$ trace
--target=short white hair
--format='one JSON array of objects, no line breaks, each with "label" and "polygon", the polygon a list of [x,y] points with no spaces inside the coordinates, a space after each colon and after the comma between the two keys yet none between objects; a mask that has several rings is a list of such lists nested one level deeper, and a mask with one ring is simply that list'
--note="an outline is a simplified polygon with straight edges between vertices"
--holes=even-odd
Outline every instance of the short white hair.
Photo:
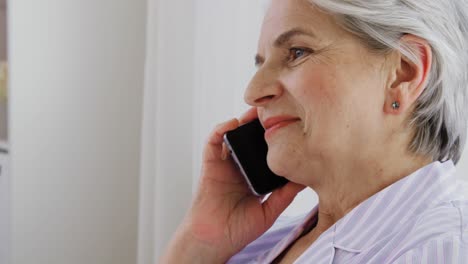
[{"label": "short white hair", "polygon": [[406,34],[411,34],[424,39],[430,44],[433,54],[433,63],[428,82],[426,88],[416,103],[415,110],[409,123],[415,133],[409,148],[411,152],[429,156],[436,160],[443,161],[452,159],[456,164],[459,160],[466,140],[467,126],[468,44],[468,2],[464,0],[353,0],[307,0],[320,9],[332,15],[343,28],[357,36],[372,50],[384,52],[397,50],[410,59],[416,61],[415,50],[410,47],[403,46],[400,42],[401,37]]}]

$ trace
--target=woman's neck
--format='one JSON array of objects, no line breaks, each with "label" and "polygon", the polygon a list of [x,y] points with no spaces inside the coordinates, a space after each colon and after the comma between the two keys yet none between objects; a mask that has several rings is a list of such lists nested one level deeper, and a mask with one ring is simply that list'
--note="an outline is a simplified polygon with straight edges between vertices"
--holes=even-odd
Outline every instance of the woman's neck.
[{"label": "woman's neck", "polygon": [[387,162],[378,164],[368,162],[364,162],[362,166],[357,166],[358,163],[350,164],[350,166],[343,166],[344,164],[334,167],[339,169],[335,169],[326,174],[321,173],[322,179],[320,182],[315,182],[308,186],[317,192],[319,199],[318,222],[315,228],[317,232],[324,232],[358,205],[370,197],[384,189],[390,185],[407,176],[428,164],[431,163],[431,159],[412,156],[393,160],[386,159]]}]

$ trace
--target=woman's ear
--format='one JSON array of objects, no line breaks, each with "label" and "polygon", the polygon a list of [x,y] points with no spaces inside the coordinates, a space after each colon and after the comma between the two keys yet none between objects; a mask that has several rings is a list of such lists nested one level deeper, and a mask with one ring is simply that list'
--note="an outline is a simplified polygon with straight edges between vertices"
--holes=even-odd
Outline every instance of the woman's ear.
[{"label": "woman's ear", "polygon": [[395,67],[392,67],[391,80],[388,84],[384,109],[385,113],[398,115],[405,112],[412,107],[414,103],[419,97],[425,89],[429,77],[429,73],[432,65],[432,49],[427,41],[419,37],[413,35],[407,34],[400,39],[400,44],[411,49],[416,58],[416,62],[399,52],[395,62]]}]

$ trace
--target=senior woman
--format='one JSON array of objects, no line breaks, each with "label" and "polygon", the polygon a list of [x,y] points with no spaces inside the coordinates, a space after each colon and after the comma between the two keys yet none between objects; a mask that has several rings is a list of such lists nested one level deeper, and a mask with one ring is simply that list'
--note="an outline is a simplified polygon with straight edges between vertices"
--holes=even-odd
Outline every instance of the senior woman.
[{"label": "senior woman", "polygon": [[[467,127],[467,53],[468,3],[464,0],[273,0],[264,19],[256,59],[258,69],[245,94],[245,101],[254,107],[239,120],[233,119],[216,127],[206,144],[200,185],[192,206],[161,260],[168,263],[468,263],[468,201],[455,173],[455,165],[459,159],[465,142]],[[276,126],[267,126],[268,163],[272,171],[289,179],[290,183],[274,192],[263,202],[251,193],[223,146],[222,134],[258,117],[264,126],[266,120],[277,120]],[[304,187],[311,188],[318,193],[319,203],[307,216],[284,222],[276,219]]]}]

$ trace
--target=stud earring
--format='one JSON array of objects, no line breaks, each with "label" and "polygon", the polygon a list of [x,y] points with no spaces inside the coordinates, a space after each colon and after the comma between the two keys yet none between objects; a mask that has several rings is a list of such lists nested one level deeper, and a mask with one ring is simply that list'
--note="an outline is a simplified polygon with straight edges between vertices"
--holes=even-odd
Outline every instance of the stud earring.
[{"label": "stud earring", "polygon": [[400,103],[396,101],[394,103],[393,101],[392,107],[395,111],[396,110],[400,108]]}]

